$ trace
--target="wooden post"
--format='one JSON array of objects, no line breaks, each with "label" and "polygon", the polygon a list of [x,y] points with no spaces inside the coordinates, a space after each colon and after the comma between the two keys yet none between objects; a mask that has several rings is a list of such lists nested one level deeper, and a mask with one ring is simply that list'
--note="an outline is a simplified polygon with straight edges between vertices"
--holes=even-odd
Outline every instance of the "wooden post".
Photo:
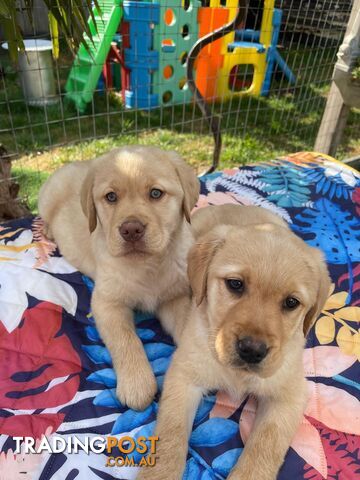
[{"label": "wooden post", "polygon": [[[335,156],[338,145],[340,143],[344,129],[345,128],[350,108],[349,106],[344,104],[342,94],[333,80],[327,101],[325,109],[314,147],[315,151]],[[354,0],[354,2],[347,27],[345,37],[351,34],[355,25],[355,21],[360,9],[360,0]],[[359,32],[355,33],[359,36]]]},{"label": "wooden post", "polygon": [[338,88],[334,82],[332,82],[325,109],[317,136],[314,148],[316,152],[324,153],[332,156],[336,156],[337,147],[341,140],[344,129],[346,125],[350,107],[344,104],[342,96]]}]

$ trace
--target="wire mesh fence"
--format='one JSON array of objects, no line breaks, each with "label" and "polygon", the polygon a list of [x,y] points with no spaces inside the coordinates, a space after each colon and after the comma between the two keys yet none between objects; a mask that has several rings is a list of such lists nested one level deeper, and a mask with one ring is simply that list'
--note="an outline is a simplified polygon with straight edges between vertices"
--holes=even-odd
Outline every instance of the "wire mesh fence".
[{"label": "wire mesh fence", "polygon": [[[19,179],[24,197],[34,196],[45,177],[62,163],[99,154],[113,146],[128,143],[151,143],[177,149],[200,170],[211,161],[212,141],[208,123],[195,104],[187,84],[185,70],[188,53],[198,38],[234,19],[239,0],[158,0],[153,2],[109,0],[99,0],[101,11],[93,10],[96,23],[89,16],[89,26],[93,33],[92,41],[86,37],[88,47],[81,46],[75,59],[64,39],[52,39],[53,58],[42,42],[50,38],[45,5],[39,0],[35,0],[33,8],[34,23],[30,23],[19,1],[19,17],[24,35],[30,41],[36,39],[34,48],[28,46],[28,54],[14,65],[6,48],[0,48],[0,141],[14,159],[13,174]],[[221,166],[259,160],[283,153],[312,148],[324,108],[338,49],[342,41],[352,6],[352,0],[249,0],[236,30],[202,50],[195,63],[196,84],[210,107],[212,115],[219,115],[224,139]],[[353,111],[340,153],[350,156],[353,143],[359,138],[359,114]]]}]

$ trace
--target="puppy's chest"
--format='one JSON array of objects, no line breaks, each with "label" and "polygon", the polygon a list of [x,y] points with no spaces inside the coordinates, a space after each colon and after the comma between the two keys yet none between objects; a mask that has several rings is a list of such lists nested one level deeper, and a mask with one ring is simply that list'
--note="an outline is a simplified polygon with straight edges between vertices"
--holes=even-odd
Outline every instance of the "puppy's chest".
[{"label": "puppy's chest", "polygon": [[245,395],[252,394],[256,395],[264,393],[267,389],[266,381],[264,381],[255,375],[239,369],[234,370],[221,364],[210,355],[207,358],[206,367],[204,367],[201,373],[202,379],[206,388],[213,391],[214,389],[227,392],[234,400],[241,401]]},{"label": "puppy's chest", "polygon": [[145,311],[154,312],[158,307],[161,304],[187,292],[188,288],[188,284],[185,266],[185,262],[180,262],[174,261],[167,264],[169,265],[152,265],[148,266],[144,265],[139,268],[135,268],[122,276],[118,284],[119,296],[128,306]]}]

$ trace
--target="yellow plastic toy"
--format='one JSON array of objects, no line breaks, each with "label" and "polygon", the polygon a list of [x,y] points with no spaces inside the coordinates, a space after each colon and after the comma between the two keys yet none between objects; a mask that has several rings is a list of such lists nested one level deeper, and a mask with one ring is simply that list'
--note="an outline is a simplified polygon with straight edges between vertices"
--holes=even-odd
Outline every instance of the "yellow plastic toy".
[{"label": "yellow plastic toy", "polygon": [[[232,22],[236,15],[238,6],[238,0],[226,0],[225,4],[219,0],[210,0],[210,7],[223,7],[229,10],[228,22]],[[228,45],[235,40],[235,32],[231,32],[223,37],[222,41],[221,54],[225,55],[228,51]]]},{"label": "yellow plastic toy", "polygon": [[[225,36],[211,43],[200,52],[195,65],[196,71],[196,84],[202,95],[209,101],[213,101],[216,97],[218,79],[222,71],[224,60],[224,56],[228,50],[228,44],[234,41],[235,36],[235,32],[231,32]],[[210,0],[210,5],[207,7],[201,7],[198,12],[199,38],[225,25],[235,18],[237,10],[236,2],[239,0],[226,0],[225,5],[219,0]]]},{"label": "yellow plastic toy", "polygon": [[[253,95],[260,95],[265,78],[267,65],[266,56],[267,58],[267,50],[270,46],[272,41],[274,6],[275,0],[264,0],[263,14],[260,31],[259,43],[249,42],[235,42],[231,39],[224,46],[224,61],[223,66],[219,74],[217,85],[217,97],[221,99],[236,95],[252,94]],[[230,76],[234,68],[241,65],[251,65],[253,69],[253,76],[251,84],[248,88],[237,92],[230,88]],[[233,46],[233,50],[229,52],[227,48]],[[236,0],[235,1],[234,13],[236,11]],[[242,46],[236,46],[237,43]],[[228,38],[227,35],[224,40]]]},{"label": "yellow plastic toy", "polygon": [[[218,72],[217,89],[217,95],[219,96],[220,79],[228,77],[227,57],[228,55],[228,45],[235,41],[235,31],[224,36],[221,43],[221,54],[223,57],[223,62],[221,67]],[[236,15],[237,10],[238,6],[238,0],[226,0],[225,4],[219,0],[210,0],[210,7],[226,7],[229,11],[228,22],[232,21]]]}]

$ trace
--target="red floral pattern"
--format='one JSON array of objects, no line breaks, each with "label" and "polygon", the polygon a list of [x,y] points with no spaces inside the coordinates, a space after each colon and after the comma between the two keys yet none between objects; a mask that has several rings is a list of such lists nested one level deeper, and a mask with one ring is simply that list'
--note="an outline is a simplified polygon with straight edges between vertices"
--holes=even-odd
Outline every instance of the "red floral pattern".
[{"label": "red floral pattern", "polygon": [[[60,331],[62,320],[62,308],[48,302],[42,302],[26,311],[18,328],[9,334],[0,321],[0,404],[2,408],[15,409],[19,410],[49,408],[61,405],[70,401],[78,391],[81,366],[80,357],[74,349],[68,336]],[[40,415],[25,415],[2,418],[0,422],[0,433],[14,433],[39,437],[48,425],[54,425],[54,431],[61,422],[62,415],[38,414]],[[20,425],[24,425],[21,432]]]},{"label": "red floral pattern", "polygon": [[360,217],[360,187],[356,188],[355,187],[352,197],[352,201],[354,202],[357,215],[359,215]]},{"label": "red floral pattern", "polygon": [[[308,417],[310,422],[319,432],[328,464],[327,471],[327,480],[345,480],[345,478],[353,480],[359,478],[360,446],[360,439],[358,436],[332,430],[328,428],[320,422]],[[310,465],[306,464],[304,467],[304,479],[309,480],[323,480],[324,478],[321,474]],[[343,472],[346,472],[347,477],[343,476]]]}]

